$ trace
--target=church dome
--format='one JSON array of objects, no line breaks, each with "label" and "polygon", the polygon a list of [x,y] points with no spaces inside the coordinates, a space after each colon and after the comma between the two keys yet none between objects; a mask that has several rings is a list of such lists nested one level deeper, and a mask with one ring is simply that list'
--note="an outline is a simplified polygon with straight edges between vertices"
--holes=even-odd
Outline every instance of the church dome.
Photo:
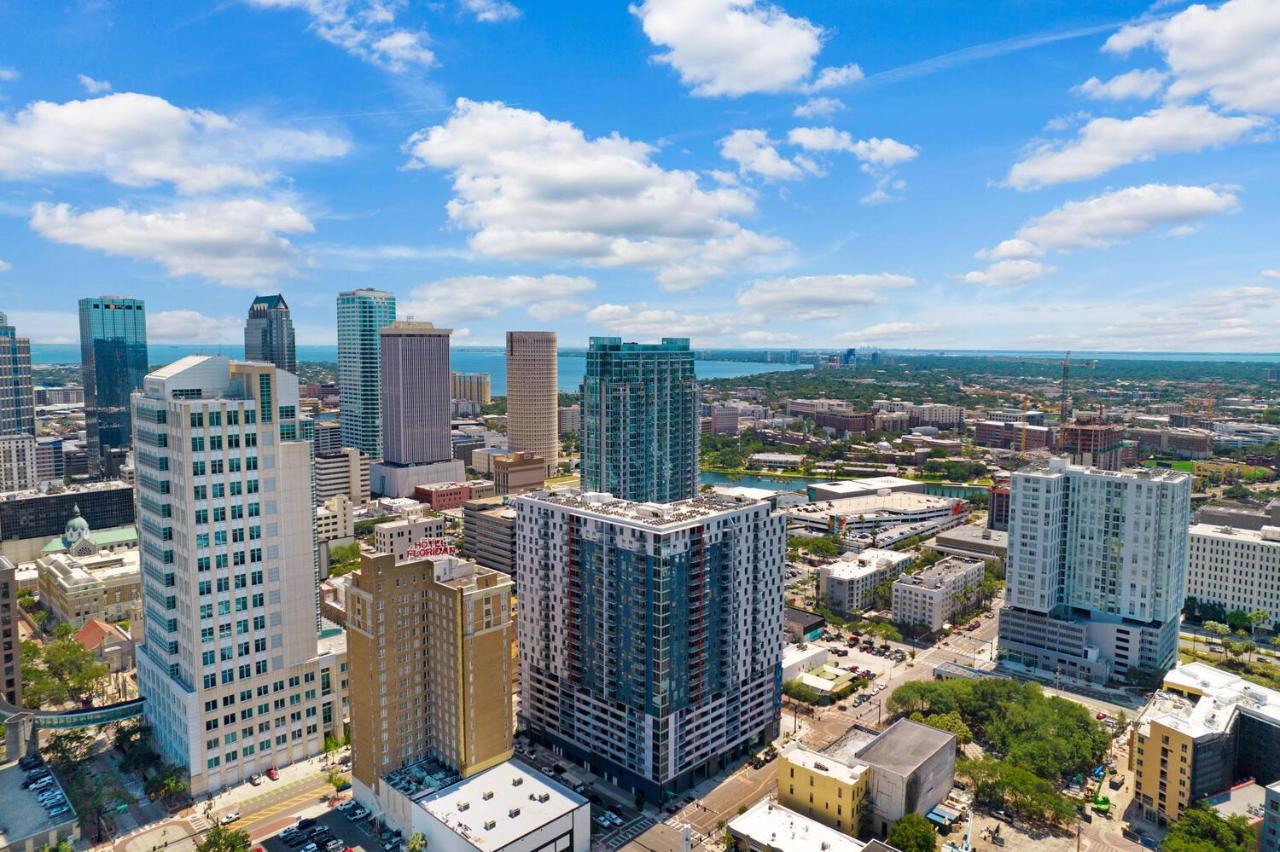
[{"label": "church dome", "polygon": [[87,537],[90,531],[90,527],[88,523],[82,516],[77,504],[73,510],[73,517],[69,519],[64,528],[63,541],[64,546],[69,547]]}]

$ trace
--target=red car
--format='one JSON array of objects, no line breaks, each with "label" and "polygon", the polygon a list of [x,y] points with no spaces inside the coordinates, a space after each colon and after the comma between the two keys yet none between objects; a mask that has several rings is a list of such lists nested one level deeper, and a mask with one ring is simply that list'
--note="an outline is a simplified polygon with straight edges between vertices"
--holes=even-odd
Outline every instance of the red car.
[{"label": "red car", "polygon": [[266,776],[273,781],[278,780],[279,774],[275,768],[271,768],[266,771]]},{"label": "red car", "polygon": [[1095,718],[1100,721],[1105,720],[1109,716],[1104,712],[1099,712],[1095,714]]}]

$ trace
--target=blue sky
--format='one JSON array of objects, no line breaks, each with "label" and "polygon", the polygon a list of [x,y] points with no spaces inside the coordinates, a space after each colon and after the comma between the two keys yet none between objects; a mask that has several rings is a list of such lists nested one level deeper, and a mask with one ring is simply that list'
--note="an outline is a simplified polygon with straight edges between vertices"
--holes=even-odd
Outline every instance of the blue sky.
[{"label": "blue sky", "polygon": [[848,346],[1273,352],[1280,311],[1280,171],[1275,122],[1280,110],[1280,0],[1234,0],[1209,6],[1180,3],[881,0],[654,0],[586,3],[555,0],[225,0],[217,4],[1,3],[0,52],[0,309],[36,341],[74,340],[76,298],[116,292],[147,299],[151,339],[168,342],[235,342],[254,294],[283,291],[304,344],[334,341],[334,294],[361,285],[396,291],[402,314],[456,328],[455,344],[496,344],[508,328],[554,328],[568,346],[600,333],[644,340],[679,333],[701,346]]}]

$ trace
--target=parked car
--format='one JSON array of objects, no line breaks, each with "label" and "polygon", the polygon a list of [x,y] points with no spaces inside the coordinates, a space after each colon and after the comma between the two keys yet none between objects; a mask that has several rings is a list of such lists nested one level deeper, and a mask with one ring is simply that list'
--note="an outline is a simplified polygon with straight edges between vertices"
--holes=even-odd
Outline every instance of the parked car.
[{"label": "parked car", "polygon": [[219,823],[223,825],[227,825],[241,818],[241,811],[235,810],[223,815],[219,820]]},{"label": "parked car", "polygon": [[343,841],[335,838],[326,843],[325,848],[326,852],[338,852],[338,850],[344,849],[345,845]]},{"label": "parked car", "polygon": [[255,773],[250,777],[249,781],[251,785],[256,786],[260,785],[263,779],[261,774]]},{"label": "parked car", "polygon": [[274,781],[279,779],[279,773],[274,767],[267,770],[266,775],[269,779]]},{"label": "parked car", "polygon": [[27,755],[19,758],[19,765],[22,770],[29,770],[43,765],[43,759],[38,755]]},{"label": "parked car", "polygon": [[300,830],[305,830],[311,828],[316,824],[316,819],[307,817],[300,819],[297,824],[297,828]]},{"label": "parked car", "polygon": [[304,846],[302,847],[301,852],[318,852],[318,846],[313,842],[309,842]]},{"label": "parked car", "polygon": [[290,826],[280,832],[279,837],[287,843],[290,839],[299,835],[299,831],[295,826]]},{"label": "parked car", "polygon": [[49,818],[58,817],[64,815],[70,812],[69,808],[65,806],[49,811],[48,814]]},{"label": "parked car", "polygon": [[340,793],[351,789],[351,782],[344,782],[336,787],[336,792]]}]

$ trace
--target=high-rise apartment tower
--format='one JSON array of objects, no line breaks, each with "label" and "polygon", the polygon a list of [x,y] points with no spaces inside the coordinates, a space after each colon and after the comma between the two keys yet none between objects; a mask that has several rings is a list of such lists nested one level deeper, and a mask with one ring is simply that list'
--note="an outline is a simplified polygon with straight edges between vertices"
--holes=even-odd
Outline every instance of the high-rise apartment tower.
[{"label": "high-rise apartment tower", "polygon": [[1181,612],[1185,598],[1191,475],[1169,470],[1101,471],[1054,458],[1047,465],[1015,471],[1011,485],[1006,602],[1000,613],[999,640],[1002,657],[1051,677],[1097,682],[1138,669],[1157,673],[1175,665]]},{"label": "high-rise apartment tower", "polygon": [[766,743],[778,733],[786,519],[767,503],[715,495],[656,506],[619,500],[609,495],[565,490],[522,495],[512,501],[517,513],[517,584],[522,716],[530,733],[624,788],[657,803],[722,769],[744,747]]},{"label": "high-rise apartment tower", "polygon": [[34,437],[36,433],[29,338],[17,336],[16,329],[9,324],[5,314],[0,312],[0,435],[27,434]]},{"label": "high-rise apartment tower", "polygon": [[694,497],[698,488],[699,414],[694,362],[687,338],[666,338],[659,344],[624,343],[620,338],[590,338],[581,390],[581,477],[584,490],[606,492],[623,499],[644,502],[669,502]]}]

